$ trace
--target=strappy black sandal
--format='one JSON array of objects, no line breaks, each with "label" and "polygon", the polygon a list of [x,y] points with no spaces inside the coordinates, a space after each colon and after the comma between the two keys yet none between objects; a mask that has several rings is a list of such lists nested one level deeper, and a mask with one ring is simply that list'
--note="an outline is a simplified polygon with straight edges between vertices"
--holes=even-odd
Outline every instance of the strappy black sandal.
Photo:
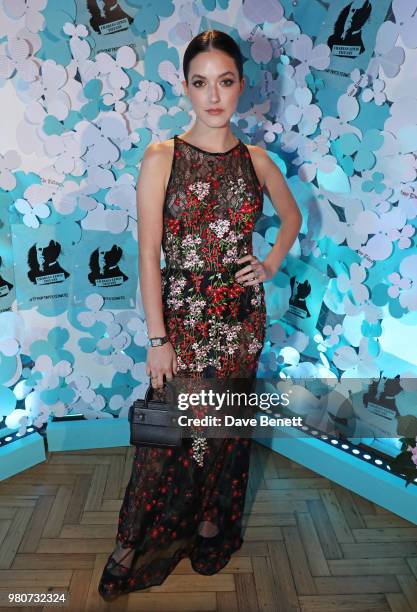
[{"label": "strappy black sandal", "polygon": [[[130,573],[132,569],[132,566],[134,562],[135,552],[135,548],[130,548],[126,554],[117,562],[112,555],[109,560],[106,566],[105,570],[114,577],[118,578],[119,577],[127,577]],[[123,565],[122,561],[132,553],[133,553],[130,565],[129,566]],[[112,570],[117,567],[122,569],[115,574]]]},{"label": "strappy black sandal", "polygon": [[[106,601],[110,602],[116,599],[122,594],[124,594],[117,590],[113,592],[106,584],[114,582],[116,585],[118,580],[122,579],[122,580],[130,576],[137,552],[135,549],[132,548],[117,562],[112,555],[105,566],[101,580],[98,589],[100,596]],[[132,552],[134,551],[130,566],[123,565],[122,561]],[[119,573],[114,573],[110,571],[117,567],[120,568]]]}]

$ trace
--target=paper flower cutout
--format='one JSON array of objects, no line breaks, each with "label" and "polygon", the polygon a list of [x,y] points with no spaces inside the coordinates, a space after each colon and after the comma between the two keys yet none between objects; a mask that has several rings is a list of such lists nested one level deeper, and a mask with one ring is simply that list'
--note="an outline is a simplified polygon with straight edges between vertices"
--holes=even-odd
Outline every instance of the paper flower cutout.
[{"label": "paper flower cutout", "polygon": [[[82,39],[88,36],[88,30],[83,24],[75,25],[70,22],[64,23],[63,32],[71,37],[70,46],[73,58],[79,63],[79,68],[82,73],[87,70],[91,70],[93,62],[87,62],[87,58],[90,56],[91,50],[89,43]],[[95,77],[93,76],[90,71],[89,76],[90,79]]]},{"label": "paper flower cutout", "polygon": [[17,72],[19,77],[24,81],[31,82],[35,80],[39,74],[39,70],[38,66],[34,60],[30,59],[30,46],[29,42],[23,39],[15,38],[10,38],[7,42],[5,49],[6,53],[0,55],[0,78],[7,79],[12,77]]},{"label": "paper flower cutout", "polygon": [[288,126],[298,125],[300,130],[305,134],[312,134],[315,130],[318,122],[322,115],[320,108],[317,105],[311,104],[312,94],[308,88],[304,87],[297,87],[294,92],[294,104],[289,104],[284,111],[284,116]]},{"label": "paper flower cutout", "polygon": [[134,333],[133,339],[135,344],[139,346],[143,347],[147,345],[147,328],[146,323],[144,320],[137,317],[133,318],[133,316],[129,321],[127,325],[128,330]]},{"label": "paper flower cutout", "polygon": [[168,17],[174,13],[175,8],[172,0],[126,0],[126,4],[134,7],[136,11],[133,24],[132,24],[131,28],[139,34],[152,34],[158,29],[160,22],[159,17]]},{"label": "paper flower cutout", "polygon": [[105,336],[100,339],[97,343],[97,349],[107,351],[108,349],[115,350],[122,350],[128,347],[131,341],[129,334],[123,331],[121,325],[114,322],[108,325]]},{"label": "paper flower cutout", "polygon": [[118,49],[116,54],[116,58],[114,59],[107,53],[102,52],[97,54],[95,59],[101,74],[107,75],[110,85],[114,88],[126,88],[130,82],[130,77],[125,73],[125,69],[129,69],[134,67],[136,63],[136,55],[132,48],[127,46],[123,46]]},{"label": "paper flower cutout", "polygon": [[374,356],[370,354],[368,348],[370,341],[368,338],[362,338],[360,342],[358,353],[352,346],[342,346],[337,348],[333,354],[333,358],[332,359],[337,368],[344,371],[341,378],[368,378],[376,376],[379,376],[379,370],[374,361]]},{"label": "paper flower cutout", "polygon": [[[342,134],[339,140],[340,149],[345,156],[355,156],[352,162],[353,169],[359,172],[370,169],[375,165],[376,159],[374,153],[383,145],[383,137],[379,131],[380,130],[368,130],[361,141],[354,133]],[[346,169],[345,165],[341,165]]]},{"label": "paper flower cutout", "polygon": [[321,135],[313,140],[308,140],[299,147],[299,156],[293,160],[294,165],[299,165],[298,174],[301,180],[311,182],[315,178],[318,171],[329,173],[333,172],[336,166],[336,159],[332,156],[327,154],[329,149],[325,135]]},{"label": "paper flower cutout", "polygon": [[341,324],[337,323],[333,328],[331,325],[325,325],[323,328],[323,334],[328,336],[325,341],[325,346],[332,346],[337,345],[340,341],[340,337],[343,332],[343,328]]},{"label": "paper flower cutout", "polygon": [[81,107],[80,111],[84,118],[92,122],[98,115],[101,107],[102,93],[102,83],[100,79],[90,79],[86,85],[84,86],[83,93],[88,102]]},{"label": "paper flower cutout", "polygon": [[43,98],[42,103],[48,114],[52,115],[61,121],[67,117],[71,106],[71,102],[69,97],[63,89],[68,79],[67,70],[53,60],[47,60],[43,62],[41,70],[41,78],[29,86],[29,96],[36,100]]},{"label": "paper flower cutout", "polygon": [[387,186],[383,182],[384,174],[380,172],[373,172],[372,175],[372,179],[367,180],[362,183],[362,187],[363,191],[368,192],[375,191],[375,193],[379,194],[383,193]]},{"label": "paper flower cutout", "polygon": [[390,25],[384,29],[385,36],[390,32],[396,39],[399,34],[406,47],[414,49],[417,48],[416,32],[417,30],[417,0],[408,0],[405,2],[402,0],[393,0],[392,4],[392,8],[395,18],[395,25],[391,21],[386,23]]},{"label": "paper flower cutout", "polygon": [[367,86],[369,81],[369,77],[367,73],[362,73],[359,68],[355,68],[350,74],[350,78],[352,79],[353,83],[348,86],[347,91],[348,96],[355,96],[358,92],[360,90]]},{"label": "paper flower cutout", "polygon": [[363,90],[362,97],[363,101],[368,102],[374,99],[375,105],[379,106],[386,102],[386,96],[383,90],[384,90],[385,86],[385,82],[380,79],[374,79],[372,83],[372,88],[367,88]]},{"label": "paper flower cutout", "polygon": [[243,13],[247,19],[257,24],[265,22],[275,23],[281,20],[284,14],[284,10],[279,2],[274,2],[270,0],[248,0],[243,3],[242,8]]},{"label": "paper flower cutout", "polygon": [[349,273],[349,277],[347,274],[343,273],[338,276],[336,281],[338,289],[342,293],[347,293],[352,297],[355,304],[360,304],[369,299],[369,289],[362,283],[366,278],[367,274],[364,268],[356,263],[350,264]]},{"label": "paper flower cutout", "polygon": [[411,242],[410,237],[415,234],[415,228],[407,223],[401,230],[394,228],[388,233],[388,237],[393,241],[398,240],[398,247],[401,249],[406,249],[411,246]]},{"label": "paper flower cutout", "polygon": [[380,27],[377,33],[374,52],[374,56],[371,60],[368,67],[368,74],[376,78],[381,68],[387,77],[391,78],[397,75],[405,58],[404,48],[395,46],[395,43],[398,37],[398,32],[395,25],[390,21],[385,21]]},{"label": "paper flower cutout", "polygon": [[135,66],[137,60],[136,55],[132,48],[127,46],[123,46],[118,49],[114,60],[108,53],[101,52],[96,55],[96,64],[98,67],[100,75],[104,77],[104,95],[103,100],[106,105],[116,104],[116,109],[119,113],[126,111],[126,105],[120,101],[125,95],[125,90],[130,83],[130,79],[125,70],[132,68]]},{"label": "paper flower cutout", "polygon": [[[181,95],[183,91],[182,81],[182,77],[180,72],[171,61],[165,60],[158,65],[158,73],[162,79],[171,84],[173,94],[177,96]],[[143,88],[140,87],[139,94],[137,98],[138,103],[147,101],[149,103],[159,101],[162,97],[162,91],[160,86],[155,83],[147,81],[141,81],[140,86],[141,86],[143,82]]]},{"label": "paper flower cutout", "polygon": [[361,131],[348,123],[357,117],[359,110],[359,105],[355,97],[344,94],[338,98],[337,107],[339,118],[336,118],[328,116],[323,118],[321,122],[321,131],[328,131],[332,140],[337,138],[347,132],[352,132],[361,138]]},{"label": "paper flower cutout", "polygon": [[65,174],[71,174],[75,176],[81,176],[85,173],[86,165],[82,157],[88,148],[74,132],[68,132],[61,136],[55,135],[49,136],[44,145],[45,151],[51,158],[57,158],[53,161],[53,165],[57,172]]},{"label": "paper flower cutout", "polygon": [[64,378],[72,373],[72,366],[67,360],[61,360],[54,365],[54,364],[50,356],[45,354],[36,358],[34,367],[32,372],[39,372],[42,376],[37,384],[37,390],[48,389],[53,389],[61,385],[60,378]]},{"label": "paper flower cutout", "polygon": [[393,298],[397,298],[401,294],[402,290],[410,289],[411,285],[411,280],[407,278],[402,278],[401,275],[395,272],[388,275],[387,279],[392,283],[388,289],[388,295]]},{"label": "paper flower cutout", "polygon": [[5,12],[10,18],[18,20],[22,19],[24,17],[25,26],[30,32],[35,33],[45,28],[45,18],[41,13],[47,5],[47,0],[3,0],[3,8]]},{"label": "paper flower cutout", "polygon": [[314,47],[311,38],[304,34],[302,34],[293,41],[291,48],[291,53],[300,63],[296,68],[295,76],[298,83],[303,84],[306,76],[310,71],[310,68],[313,67],[321,70],[327,68],[330,62],[330,48],[324,44],[320,44]]},{"label": "paper flower cutout", "polygon": [[11,171],[15,169],[19,166],[20,162],[20,157],[18,153],[13,150],[9,150],[3,155],[0,154],[0,188],[6,191],[12,191],[16,186],[16,179],[14,175]]},{"label": "paper flower cutout", "polygon": [[88,311],[84,311],[78,314],[77,317],[78,321],[85,327],[92,327],[97,322],[105,323],[106,325],[112,323],[114,319],[114,315],[109,311],[100,311],[104,303],[104,298],[99,294],[90,294],[85,301]]},{"label": "paper flower cutout", "polygon": [[[393,249],[392,242],[402,235],[397,233],[403,229],[406,224],[406,218],[402,210],[398,207],[394,207],[390,210],[381,210],[380,214],[370,210],[365,211],[359,215],[358,220],[363,230],[371,237],[362,248],[363,253],[374,260],[386,260],[391,254]],[[402,238],[407,238],[408,230],[406,230]],[[393,231],[398,229],[398,232]]]},{"label": "paper flower cutout", "polygon": [[[78,122],[75,127],[78,137],[81,140],[82,146],[88,148],[83,158],[88,167],[102,166],[113,163],[118,160],[120,156],[120,152],[117,146],[112,142],[111,137],[117,135],[117,124],[123,121],[122,117],[116,114],[115,121],[109,128],[107,125],[101,129],[92,123],[85,121]],[[99,185],[104,187],[106,185]]]},{"label": "paper flower cutout", "polygon": [[264,135],[264,141],[268,143],[273,143],[276,139],[278,134],[281,134],[283,131],[283,127],[281,123],[277,122],[272,123],[271,121],[266,121],[264,125],[265,132]]},{"label": "paper flower cutout", "polygon": [[417,310],[417,255],[410,255],[403,260],[400,264],[399,270],[402,277],[410,282],[409,283],[408,287],[403,287],[399,299],[401,305],[405,308],[407,308],[411,311]]},{"label": "paper flower cutout", "polygon": [[19,198],[13,203],[15,207],[23,216],[23,221],[26,226],[33,228],[38,228],[40,224],[38,217],[42,219],[47,218],[50,214],[50,210],[48,206],[44,204],[39,204],[32,207],[25,199]]},{"label": "paper flower cutout", "polygon": [[[91,409],[98,411],[102,411],[106,404],[106,402],[103,396],[96,393],[96,392],[92,387],[92,382],[90,378],[85,375],[75,372],[70,376],[66,378],[67,382],[71,389],[74,393],[74,397],[72,401],[76,410],[84,414],[88,419],[91,414],[91,419],[94,417]],[[89,406],[88,407],[87,412],[83,406],[79,404],[80,400]]]}]

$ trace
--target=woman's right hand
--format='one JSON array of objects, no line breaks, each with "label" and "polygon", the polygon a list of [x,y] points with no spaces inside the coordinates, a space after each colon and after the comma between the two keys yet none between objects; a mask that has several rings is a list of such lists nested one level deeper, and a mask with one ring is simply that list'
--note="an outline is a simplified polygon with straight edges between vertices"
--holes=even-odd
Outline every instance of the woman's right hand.
[{"label": "woman's right hand", "polygon": [[169,341],[160,346],[154,347],[148,347],[146,367],[146,374],[151,377],[151,384],[153,388],[162,389],[164,384],[163,376],[166,375],[166,380],[169,381],[173,379],[173,376],[177,374],[178,368],[177,357],[174,348]]}]

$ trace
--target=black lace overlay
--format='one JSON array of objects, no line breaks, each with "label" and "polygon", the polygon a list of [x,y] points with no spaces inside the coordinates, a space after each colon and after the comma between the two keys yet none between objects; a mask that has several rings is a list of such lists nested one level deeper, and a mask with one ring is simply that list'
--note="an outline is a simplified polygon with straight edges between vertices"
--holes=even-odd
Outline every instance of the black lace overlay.
[{"label": "black lace overlay", "polygon": [[[162,244],[166,266],[161,272],[164,316],[167,333],[177,355],[178,371],[175,380],[177,390],[191,392],[202,389],[204,379],[247,380],[246,392],[252,390],[265,337],[266,317],[263,283],[245,287],[234,280],[235,272],[248,263],[238,264],[238,258],[251,253],[253,228],[262,211],[263,195],[248,149],[241,141],[226,153],[210,153],[174,136],[174,156],[164,204],[164,226]],[[184,438],[182,447],[165,449],[136,446],[131,476],[120,511],[115,551],[109,558],[100,581],[99,592],[103,594],[120,594],[161,584],[182,558],[189,557],[194,571],[209,575],[221,570],[242,543],[242,521],[250,462],[251,437],[205,438],[195,429],[192,436]],[[162,391],[153,391],[156,397],[165,397]],[[198,406],[192,409],[197,415],[202,407]]]}]

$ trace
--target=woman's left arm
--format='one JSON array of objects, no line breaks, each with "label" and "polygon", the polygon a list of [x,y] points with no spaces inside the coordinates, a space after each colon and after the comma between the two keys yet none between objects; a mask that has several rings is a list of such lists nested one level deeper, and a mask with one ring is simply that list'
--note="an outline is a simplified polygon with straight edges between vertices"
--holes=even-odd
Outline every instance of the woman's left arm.
[{"label": "woman's left arm", "polygon": [[263,187],[278,215],[281,221],[281,225],[275,243],[263,262],[271,274],[270,279],[274,276],[278,270],[283,260],[294,243],[300,230],[302,223],[302,215],[280,170],[269,156],[265,150],[259,147],[258,152],[259,165],[264,179],[264,183]]},{"label": "woman's left arm", "polygon": [[246,261],[250,264],[238,272],[235,277],[246,286],[260,282],[270,280],[275,276],[282,262],[296,239],[302,224],[302,215],[279,168],[273,161],[265,150],[260,147],[253,147],[256,151],[252,156],[254,168],[264,190],[271,201],[281,221],[281,226],[276,241],[271,250],[262,262],[257,260],[253,255],[246,255],[240,259],[239,264]]}]

